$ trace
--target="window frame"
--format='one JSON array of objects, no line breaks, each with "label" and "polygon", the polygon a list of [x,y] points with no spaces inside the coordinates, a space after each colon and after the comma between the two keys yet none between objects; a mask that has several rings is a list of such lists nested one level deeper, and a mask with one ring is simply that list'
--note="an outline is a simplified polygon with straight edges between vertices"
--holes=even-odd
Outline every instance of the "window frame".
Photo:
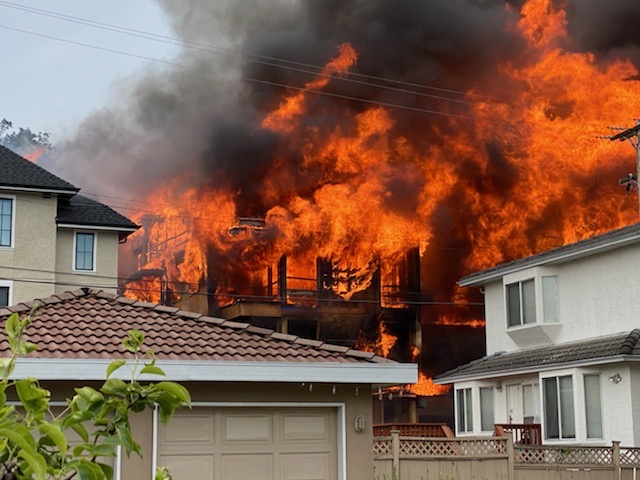
[{"label": "window frame", "polygon": [[[602,440],[604,437],[604,419],[602,405],[602,377],[600,373],[596,372],[591,372],[582,374],[582,381],[584,409],[585,431],[586,440]],[[589,400],[587,394],[587,378],[597,378],[598,390],[598,397],[597,401],[598,413],[599,418],[598,418],[600,434],[599,436],[591,436],[589,429]]]},{"label": "window frame", "polygon": [[[13,281],[7,280],[0,280],[0,288],[6,288],[8,289],[8,293],[7,298],[8,302],[6,306],[9,306],[13,304]],[[6,305],[0,305],[0,307],[4,307]]]},{"label": "window frame", "polygon": [[456,390],[456,429],[458,433],[471,433],[474,431],[473,424],[473,395],[471,386],[464,388],[460,388]]},{"label": "window frame", "polygon": [[13,249],[15,245],[15,229],[16,207],[16,199],[15,195],[0,194],[0,200],[9,200],[11,203],[11,209],[10,230],[9,235],[10,239],[9,241],[9,245],[4,245],[0,244],[0,250]]},{"label": "window frame", "polygon": [[[97,232],[93,231],[82,230],[74,231],[73,238],[72,265],[72,271],[75,273],[96,273],[97,245]],[[92,268],[90,269],[78,268],[78,235],[91,235],[93,239],[92,246]]]},{"label": "window frame", "polygon": [[[557,268],[535,268],[503,277],[502,281],[505,321],[507,330],[525,329],[539,325],[561,325],[560,299],[559,295],[560,285],[560,277]],[[513,287],[517,287],[517,308],[512,308],[512,292]],[[517,311],[517,323],[512,321],[516,309]],[[527,304],[527,296],[532,294],[533,298]],[[529,316],[533,317],[532,321]]]},{"label": "window frame", "polygon": [[[478,390],[479,403],[480,421],[480,430],[483,432],[493,432],[495,428],[495,397],[494,390],[493,386],[481,386]],[[490,397],[490,409],[491,415],[489,428],[484,428],[487,419],[485,419],[483,405],[483,392],[489,393]]]},{"label": "window frame", "polygon": [[[554,441],[576,441],[577,436],[576,407],[576,388],[574,375],[570,373],[564,374],[559,374],[541,378],[541,386],[543,403],[542,408],[544,432],[544,439]],[[571,425],[573,429],[573,435],[564,431],[566,423],[564,420],[569,420],[569,417],[565,417],[565,410],[568,405],[563,404],[561,379],[570,379],[571,383]],[[558,436],[550,436],[549,427],[551,418],[549,410],[547,390],[547,382],[551,380],[555,381],[554,403],[555,411],[555,421],[557,425]]]}]

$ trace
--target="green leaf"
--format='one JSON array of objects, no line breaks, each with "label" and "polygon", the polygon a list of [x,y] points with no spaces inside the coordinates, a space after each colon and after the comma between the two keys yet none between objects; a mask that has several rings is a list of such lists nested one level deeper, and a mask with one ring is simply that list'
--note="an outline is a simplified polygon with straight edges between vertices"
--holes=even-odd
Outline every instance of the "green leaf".
[{"label": "green leaf", "polygon": [[19,313],[15,312],[7,318],[5,325],[5,329],[9,339],[16,339],[20,334],[20,323],[18,314]]},{"label": "green leaf", "polygon": [[153,374],[157,375],[166,376],[163,370],[160,368],[154,365],[146,365],[141,369],[140,373],[143,374]]},{"label": "green leaf", "polygon": [[101,388],[101,392],[107,395],[116,395],[124,397],[128,394],[127,385],[124,381],[116,378],[110,378],[105,382]]},{"label": "green leaf", "polygon": [[116,426],[116,433],[118,436],[119,442],[128,456],[130,455],[134,448],[134,443],[131,432],[128,428],[120,426]]},{"label": "green leaf", "polygon": [[77,472],[79,480],[105,480],[106,478],[104,473],[102,469],[97,465],[85,459],[81,459],[70,462],[68,465],[68,470],[74,470]]},{"label": "green leaf", "polygon": [[189,405],[191,404],[191,398],[189,392],[186,388],[181,385],[174,382],[159,382],[154,386],[158,389],[166,392],[172,395],[181,400],[184,404]]},{"label": "green leaf", "polygon": [[106,378],[108,379],[112,373],[118,369],[126,364],[125,360],[119,359],[121,360],[115,360],[111,362],[107,368],[106,373]]},{"label": "green leaf", "polygon": [[116,449],[114,445],[104,444],[99,444],[87,450],[89,455],[97,457],[116,457]]},{"label": "green leaf", "polygon": [[113,467],[107,464],[101,463],[96,462],[96,465],[102,470],[104,475],[107,480],[111,480],[112,479],[114,474],[114,470]]},{"label": "green leaf", "polygon": [[[77,433],[84,442],[88,442],[89,438],[88,432],[87,431],[83,424],[78,421],[74,423],[70,423],[68,426]],[[64,426],[64,421],[63,424]]]},{"label": "green leaf", "polygon": [[47,468],[46,460],[44,458],[41,454],[35,452],[27,451],[22,449],[18,452],[18,456],[24,460],[36,476],[37,480],[45,480]]},{"label": "green leaf", "polygon": [[65,436],[57,425],[48,423],[44,423],[46,424],[40,425],[39,429],[44,435],[52,440],[62,455],[66,455],[67,449],[68,448],[66,436]]},{"label": "green leaf", "polygon": [[50,397],[50,392],[38,386],[35,379],[28,378],[16,381],[15,386],[17,394],[23,406],[29,413],[36,414],[47,411],[48,407],[48,401]]},{"label": "green leaf", "polygon": [[144,341],[144,335],[141,331],[137,330],[129,330],[127,333],[127,338],[122,343],[126,350],[133,353],[138,353]]},{"label": "green leaf", "polygon": [[36,455],[36,444],[35,440],[29,431],[21,425],[16,424],[11,427],[13,428],[4,428],[0,429],[0,437],[4,437],[8,438],[10,442],[14,443],[15,445],[33,455]]}]

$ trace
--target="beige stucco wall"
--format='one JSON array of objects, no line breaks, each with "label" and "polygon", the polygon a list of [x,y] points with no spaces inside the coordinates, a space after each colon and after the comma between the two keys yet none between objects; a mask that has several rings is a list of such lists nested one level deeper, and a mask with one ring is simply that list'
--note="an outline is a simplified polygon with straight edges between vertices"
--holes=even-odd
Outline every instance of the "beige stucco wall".
[{"label": "beige stucco wall", "polygon": [[[117,286],[118,244],[118,232],[100,230],[59,228],[58,232],[56,254],[56,271],[60,273],[56,274],[56,284],[55,293],[74,289],[80,286],[87,286],[99,288],[103,288],[108,291],[114,293]],[[73,272],[74,240],[74,235],[76,231],[96,234],[96,272]]]},{"label": "beige stucco wall", "polygon": [[[239,383],[181,383],[190,390],[193,402],[225,402],[227,407],[235,403],[241,406],[251,403],[279,403],[294,406],[344,403],[345,409],[346,472],[348,480],[371,480],[373,476],[373,452],[372,403],[369,385],[336,385],[336,394],[332,393],[333,385],[315,384],[310,392],[307,384],[303,387],[299,384]],[[123,458],[121,479],[152,479],[153,425],[153,417],[150,411],[131,418],[135,438],[141,445],[145,457],[141,460],[134,455],[129,459]],[[51,390],[56,399],[61,400],[73,394],[73,387],[82,386],[77,383],[65,382],[53,383],[43,382],[43,386]],[[354,420],[357,415],[364,415],[366,420],[364,432],[357,433],[354,428]],[[99,384],[93,384],[94,388],[99,388]]]},{"label": "beige stucco wall", "polygon": [[15,198],[15,222],[14,245],[10,248],[0,247],[0,277],[12,280],[11,303],[17,303],[51,295],[54,290],[55,272],[55,249],[56,227],[55,221],[57,202],[55,196],[44,198],[42,194],[26,193],[20,193],[0,191],[0,195]]}]

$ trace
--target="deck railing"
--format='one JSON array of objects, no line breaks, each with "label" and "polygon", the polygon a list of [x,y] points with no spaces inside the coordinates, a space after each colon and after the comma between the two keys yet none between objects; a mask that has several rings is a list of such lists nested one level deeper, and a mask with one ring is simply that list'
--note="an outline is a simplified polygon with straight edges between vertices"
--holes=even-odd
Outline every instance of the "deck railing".
[{"label": "deck railing", "polygon": [[494,435],[501,437],[507,435],[511,435],[513,439],[514,444],[519,445],[542,445],[542,433],[540,424],[494,424]]},{"label": "deck railing", "polygon": [[398,431],[400,436],[407,437],[451,438],[454,438],[454,434],[447,424],[443,423],[417,423],[413,424],[405,423],[395,423],[393,424],[388,424],[374,425],[373,429],[374,433],[374,437],[390,437],[392,431]]}]

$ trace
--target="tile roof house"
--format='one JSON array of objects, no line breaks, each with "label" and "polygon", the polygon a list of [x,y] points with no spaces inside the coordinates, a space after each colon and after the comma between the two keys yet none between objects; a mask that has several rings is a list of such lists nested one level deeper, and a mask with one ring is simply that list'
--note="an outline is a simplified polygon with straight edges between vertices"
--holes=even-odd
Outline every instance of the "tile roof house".
[{"label": "tile roof house", "polygon": [[[146,453],[144,459],[116,459],[117,478],[151,478],[154,465],[168,466],[174,479],[311,478],[325,480],[369,480],[373,474],[371,389],[389,385],[412,383],[418,379],[416,365],[397,363],[373,354],[280,333],[246,324],[201,315],[166,306],[136,301],[100,290],[86,288],[57,294],[38,301],[42,306],[27,332],[27,338],[39,346],[38,350],[18,361],[14,376],[35,376],[62,403],[79,384],[101,384],[108,364],[115,358],[129,358],[120,343],[129,329],[140,329],[145,335],[145,345],[155,352],[157,363],[171,380],[179,381],[191,391],[194,408],[179,411],[166,428],[152,412],[139,414],[135,419],[134,434]],[[26,313],[35,305],[31,302],[0,309],[0,320],[4,320],[13,312]],[[0,341],[0,355],[8,354],[5,340]],[[124,379],[129,372],[121,368],[115,373]]]},{"label": "tile roof house", "polygon": [[0,306],[31,299],[82,286],[90,286],[104,288],[114,291],[117,283],[117,264],[118,244],[139,227],[104,204],[79,195],[78,188],[17,154],[5,147],[0,146]]},{"label": "tile roof house", "polygon": [[485,294],[486,356],[440,375],[435,383],[454,384],[455,394],[456,429],[458,435],[492,434],[495,424],[506,425],[512,430],[533,428],[524,424],[538,425],[543,444],[586,444],[602,445],[618,439],[625,445],[640,447],[640,312],[635,303],[640,287],[640,223],[468,275],[457,282],[464,287],[480,287]]}]

